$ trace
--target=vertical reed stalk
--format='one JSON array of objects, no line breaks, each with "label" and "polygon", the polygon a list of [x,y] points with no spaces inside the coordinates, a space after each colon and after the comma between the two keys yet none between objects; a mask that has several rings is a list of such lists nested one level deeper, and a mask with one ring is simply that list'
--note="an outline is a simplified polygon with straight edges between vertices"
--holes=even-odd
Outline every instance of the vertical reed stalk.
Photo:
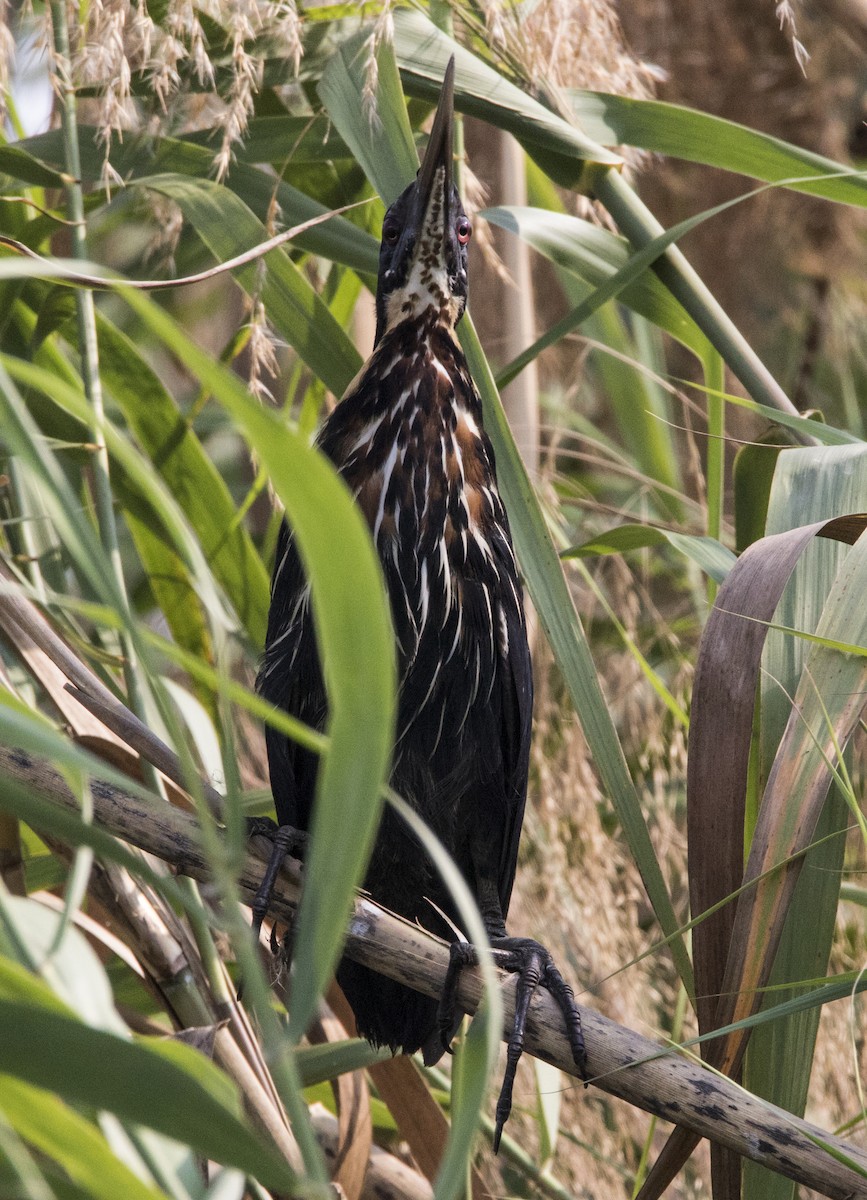
[{"label": "vertical reed stalk", "polygon": [[[75,294],[83,385],[91,408],[92,472],[94,496],[101,543],[110,562],[127,627],[121,634],[124,680],[132,709],[142,718],[146,718],[145,695],[139,679],[136,653],[129,630],[131,618],[119,548],[110,477],[109,460],[104,433],[104,406],[99,367],[95,305],[92,291],[80,287]],[[65,190],[67,212],[71,227],[71,257],[80,260],[87,260],[87,241],[81,175],[76,96],[71,74],[69,31],[65,0],[53,0],[50,5],[66,170]]]},{"label": "vertical reed stalk", "polygon": [[[708,440],[706,454],[707,503],[707,535],[719,541],[721,537],[725,487],[725,402],[722,395],[725,389],[725,363],[718,353],[712,352],[707,355],[704,365],[705,384],[708,390],[707,397]],[[708,581],[708,596],[711,604],[715,598],[717,586],[713,580]]]}]

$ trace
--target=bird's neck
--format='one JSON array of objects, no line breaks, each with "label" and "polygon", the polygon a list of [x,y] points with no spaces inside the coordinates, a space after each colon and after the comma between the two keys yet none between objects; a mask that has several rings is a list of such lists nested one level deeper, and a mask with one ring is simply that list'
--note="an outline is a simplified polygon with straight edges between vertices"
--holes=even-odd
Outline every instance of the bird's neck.
[{"label": "bird's neck", "polygon": [[451,290],[446,269],[415,263],[405,285],[384,296],[377,296],[377,326],[376,343],[393,330],[406,322],[418,323],[423,326],[440,325],[454,335],[454,331],[463,314],[466,304],[465,298],[454,295]]},{"label": "bird's neck", "polygon": [[450,309],[441,309],[430,306],[420,312],[397,318],[391,323],[385,322],[375,341],[373,353],[367,364],[372,366],[375,359],[380,360],[380,370],[382,357],[412,359],[416,361],[416,369],[422,369],[422,360],[452,360],[456,357],[463,362],[463,355],[457,335],[456,322]]}]

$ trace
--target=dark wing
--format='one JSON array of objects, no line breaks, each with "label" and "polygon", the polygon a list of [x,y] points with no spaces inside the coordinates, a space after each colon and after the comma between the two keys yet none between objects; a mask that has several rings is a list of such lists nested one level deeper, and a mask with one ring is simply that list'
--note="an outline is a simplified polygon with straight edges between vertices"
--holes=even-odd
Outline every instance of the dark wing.
[{"label": "dark wing", "polygon": [[[325,727],[327,704],[310,608],[310,593],[293,536],[284,519],[278,538],[265,649],[257,680],[257,691],[271,703],[317,729]],[[272,790],[279,823],[304,830],[308,829],[315,788],[318,757],[270,726],[265,729]]]}]

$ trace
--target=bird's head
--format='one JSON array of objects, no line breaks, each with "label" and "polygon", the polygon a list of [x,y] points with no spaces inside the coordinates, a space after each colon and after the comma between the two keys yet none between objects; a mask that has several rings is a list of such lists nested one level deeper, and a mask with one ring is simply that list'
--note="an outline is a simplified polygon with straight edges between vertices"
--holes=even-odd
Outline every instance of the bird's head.
[{"label": "bird's head", "polygon": [[377,340],[402,321],[427,316],[454,328],[465,310],[468,290],[467,261],[471,227],[453,179],[454,57],[448,64],[425,156],[417,177],[387,210],[383,224],[377,292]]}]

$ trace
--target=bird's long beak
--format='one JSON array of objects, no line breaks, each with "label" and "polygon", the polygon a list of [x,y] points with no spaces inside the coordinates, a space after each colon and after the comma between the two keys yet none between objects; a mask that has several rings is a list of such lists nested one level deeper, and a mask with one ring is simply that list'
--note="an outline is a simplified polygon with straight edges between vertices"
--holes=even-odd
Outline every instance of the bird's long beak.
[{"label": "bird's long beak", "polygon": [[[413,244],[413,255],[417,252],[428,220],[435,216],[442,229],[442,253],[446,253],[447,217],[453,182],[454,75],[455,61],[453,56],[447,65],[437,109],[424,159],[416,179],[412,207],[404,228],[403,241]],[[439,205],[431,205],[435,190],[442,189]]]},{"label": "bird's long beak", "polygon": [[453,180],[454,79],[455,71],[455,59],[452,55],[446,69],[437,109],[425,155],[416,182],[417,192],[414,216],[417,217],[419,228],[424,221],[440,169],[443,169],[442,185],[443,191],[443,214],[447,211]]}]

